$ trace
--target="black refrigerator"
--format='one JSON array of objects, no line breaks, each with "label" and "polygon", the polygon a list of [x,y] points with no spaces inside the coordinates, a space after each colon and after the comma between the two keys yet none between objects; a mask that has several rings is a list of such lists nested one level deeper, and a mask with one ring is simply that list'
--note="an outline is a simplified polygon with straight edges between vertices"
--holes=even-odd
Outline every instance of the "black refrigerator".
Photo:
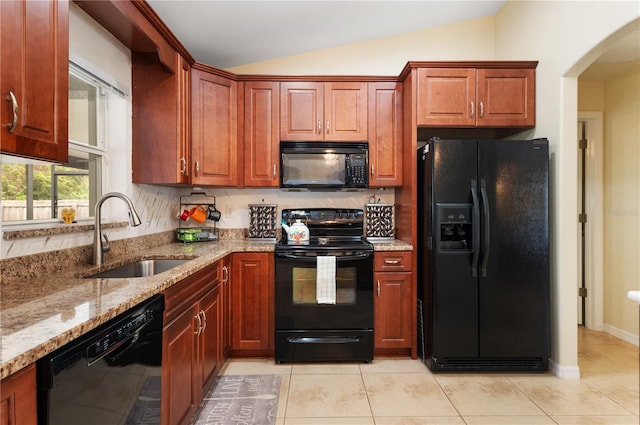
[{"label": "black refrigerator", "polygon": [[431,138],[418,152],[418,355],[432,371],[547,371],[550,346],[549,232],[549,156],[547,139],[523,140],[450,140]]}]

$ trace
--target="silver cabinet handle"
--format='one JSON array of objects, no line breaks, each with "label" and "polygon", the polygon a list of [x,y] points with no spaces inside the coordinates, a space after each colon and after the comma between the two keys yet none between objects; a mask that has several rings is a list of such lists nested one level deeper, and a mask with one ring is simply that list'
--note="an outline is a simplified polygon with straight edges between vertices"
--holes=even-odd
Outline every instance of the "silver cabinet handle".
[{"label": "silver cabinet handle", "polygon": [[329,134],[330,130],[330,122],[328,119],[326,122],[326,133]]},{"label": "silver cabinet handle", "polygon": [[8,129],[9,133],[13,133],[18,123],[18,113],[19,109],[17,100],[13,92],[11,90],[7,96],[7,101],[10,101],[12,104],[12,108],[13,118],[11,123],[5,124]]},{"label": "silver cabinet handle", "polygon": [[195,161],[195,176],[198,177],[199,175],[199,161]]},{"label": "silver cabinet handle", "polygon": [[201,334],[202,330],[202,320],[199,313],[195,315],[195,318],[198,322],[197,329],[198,330],[194,331],[194,334],[198,336]]},{"label": "silver cabinet handle", "polygon": [[471,112],[470,116],[473,117],[474,117],[475,113],[475,106],[473,101],[472,100],[470,104],[471,108]]},{"label": "silver cabinet handle", "polygon": [[377,296],[380,296],[380,282],[381,281],[377,280]]},{"label": "silver cabinet handle", "polygon": [[223,274],[222,283],[225,284],[228,282],[229,272],[229,270],[227,266],[225,264],[222,269]]},{"label": "silver cabinet handle", "polygon": [[397,265],[401,263],[401,260],[393,259],[384,259],[384,263],[390,265]]},{"label": "silver cabinet handle", "polygon": [[375,174],[375,166],[373,163],[371,166],[371,176],[374,176]]},{"label": "silver cabinet handle", "polygon": [[185,158],[181,156],[180,161],[182,165],[181,171],[180,171],[182,175],[186,175],[187,173],[187,163]]},{"label": "silver cabinet handle", "polygon": [[480,102],[479,107],[480,105],[480,118],[483,118],[484,113],[483,102]]},{"label": "silver cabinet handle", "polygon": [[207,326],[207,322],[206,313],[202,310],[201,309],[199,314],[201,314],[203,319],[202,320],[202,326],[201,333],[202,331],[203,333]]},{"label": "silver cabinet handle", "polygon": [[277,178],[276,177],[276,164],[273,164],[273,179]]},{"label": "silver cabinet handle", "polygon": [[321,134],[322,128],[321,120],[319,119],[317,122],[317,130],[318,134]]}]

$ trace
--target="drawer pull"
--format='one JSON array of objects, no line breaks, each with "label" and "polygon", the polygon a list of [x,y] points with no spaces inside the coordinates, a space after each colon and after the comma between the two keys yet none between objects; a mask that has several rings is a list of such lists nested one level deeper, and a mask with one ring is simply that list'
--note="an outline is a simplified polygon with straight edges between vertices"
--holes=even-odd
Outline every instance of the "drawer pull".
[{"label": "drawer pull", "polygon": [[401,264],[401,260],[395,259],[385,259],[384,262],[387,265],[396,265]]}]

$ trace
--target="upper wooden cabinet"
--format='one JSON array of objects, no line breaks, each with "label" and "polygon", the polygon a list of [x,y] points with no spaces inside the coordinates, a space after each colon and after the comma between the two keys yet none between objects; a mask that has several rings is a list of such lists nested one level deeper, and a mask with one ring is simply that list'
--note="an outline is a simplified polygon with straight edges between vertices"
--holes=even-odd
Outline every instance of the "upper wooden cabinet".
[{"label": "upper wooden cabinet", "polygon": [[333,141],[367,141],[367,83],[353,82],[281,82],[280,135],[280,140]]},{"label": "upper wooden cabinet", "polygon": [[192,124],[191,155],[191,184],[211,186],[236,186],[238,182],[237,104],[237,82],[200,68],[193,66],[191,75],[192,87],[192,99],[191,120]]},{"label": "upper wooden cabinet", "polygon": [[417,71],[418,81],[417,122],[419,126],[449,127],[533,127],[535,123],[535,70],[522,68],[421,68]]},{"label": "upper wooden cabinet", "polygon": [[369,83],[369,111],[368,115],[369,137],[369,164],[370,170],[369,187],[390,187],[402,185],[402,100],[401,96],[402,90],[402,84],[393,82],[381,82],[377,83]]},{"label": "upper wooden cabinet", "polygon": [[2,98],[0,104],[1,129],[0,151],[4,153],[65,163],[68,159],[68,95],[69,7],[68,0],[52,1],[2,0],[0,4],[0,94]]},{"label": "upper wooden cabinet", "polygon": [[189,183],[190,173],[190,134],[191,118],[190,109],[191,105],[190,64],[176,51],[173,55],[175,73],[171,72],[159,62],[155,54],[133,52],[132,57],[132,76],[133,86],[132,107],[133,117],[132,131],[133,135],[132,152],[133,182],[151,184],[172,184]]},{"label": "upper wooden cabinet", "polygon": [[244,146],[244,185],[248,187],[279,187],[279,129],[280,83],[267,81],[249,81],[242,84],[244,92],[243,98],[244,120],[243,132]]}]

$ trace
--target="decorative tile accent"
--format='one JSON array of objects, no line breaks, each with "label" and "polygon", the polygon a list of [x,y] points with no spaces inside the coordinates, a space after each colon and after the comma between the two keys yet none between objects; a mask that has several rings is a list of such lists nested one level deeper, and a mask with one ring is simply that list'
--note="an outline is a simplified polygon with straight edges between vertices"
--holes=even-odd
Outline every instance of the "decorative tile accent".
[{"label": "decorative tile accent", "polygon": [[275,241],[276,237],[276,214],[277,206],[274,204],[270,205],[258,204],[249,204],[249,215],[250,219],[249,230],[249,239],[266,239]]},{"label": "decorative tile accent", "polygon": [[394,205],[390,204],[365,204],[365,235],[368,240],[377,239],[392,240],[394,237]]}]

